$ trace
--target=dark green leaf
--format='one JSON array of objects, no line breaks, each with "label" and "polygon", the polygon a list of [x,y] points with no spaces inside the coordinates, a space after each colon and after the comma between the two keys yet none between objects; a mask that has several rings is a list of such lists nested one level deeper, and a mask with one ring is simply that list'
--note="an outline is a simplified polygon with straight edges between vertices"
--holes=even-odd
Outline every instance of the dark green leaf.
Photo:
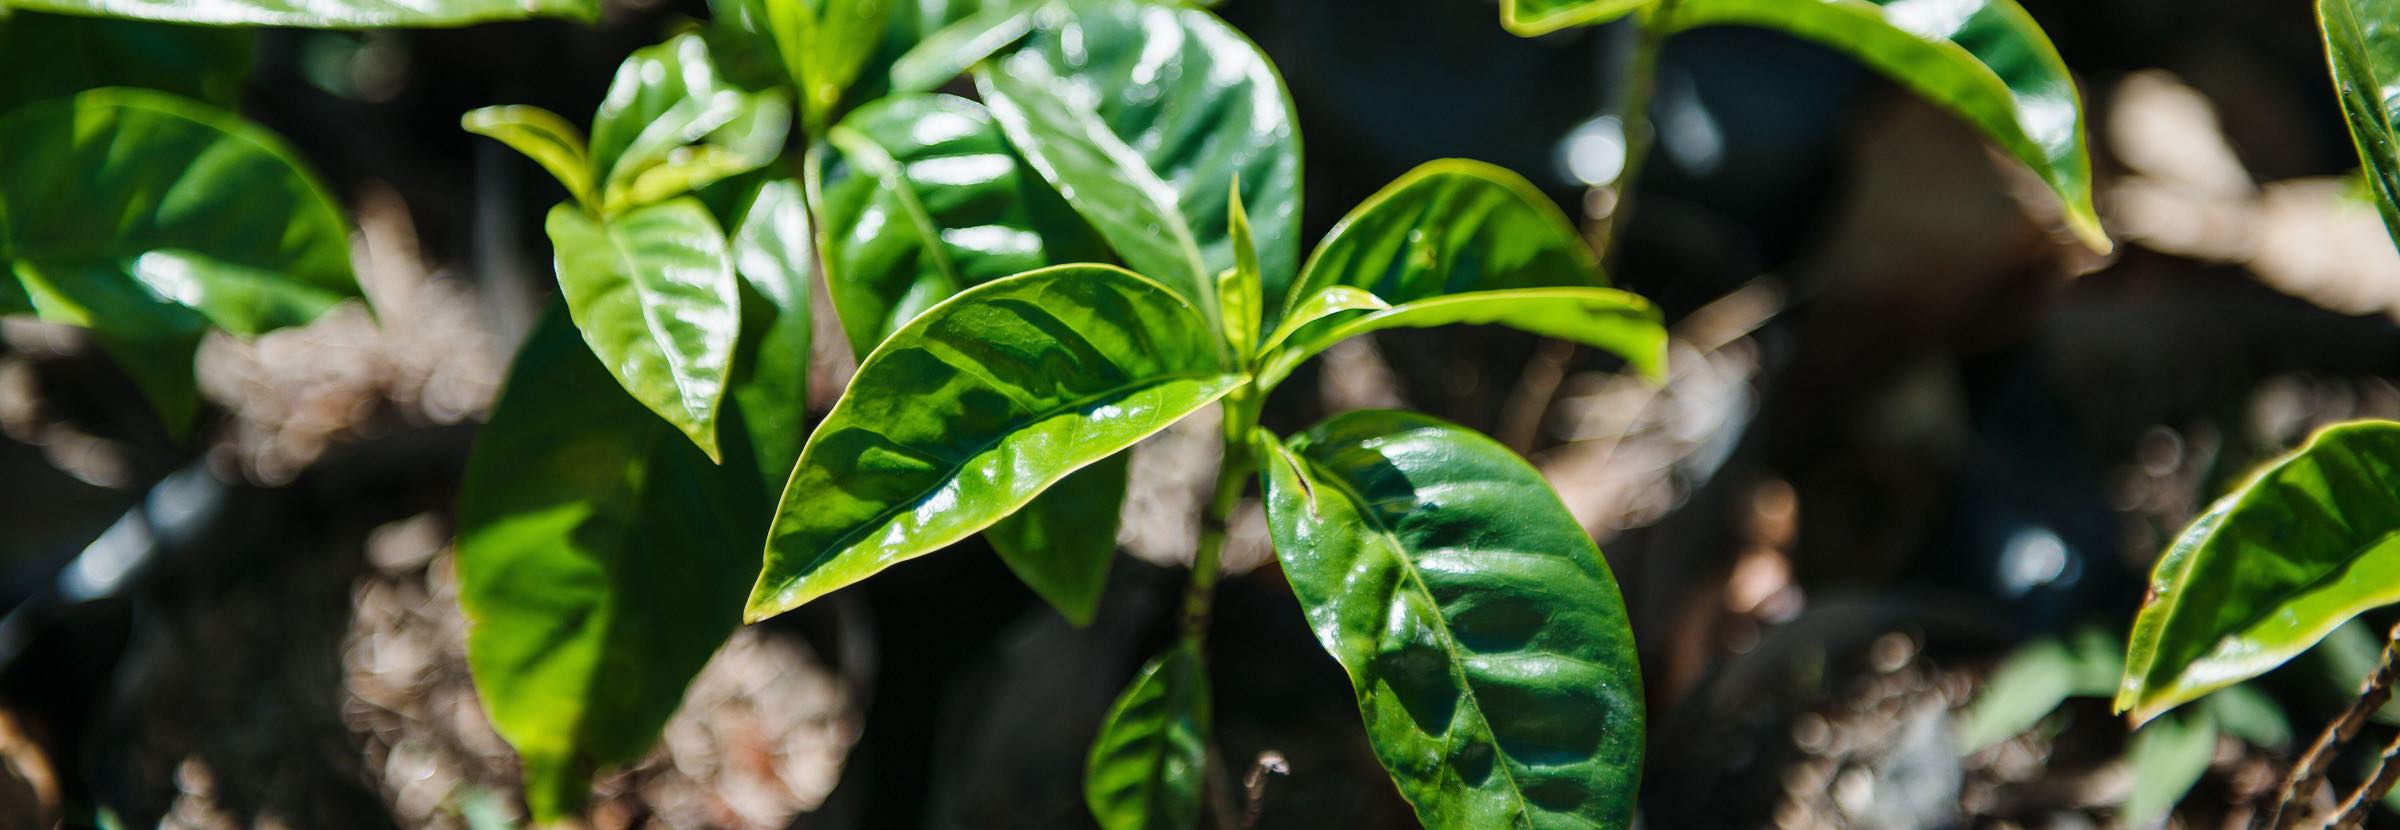
[{"label": "dark green leaf", "polygon": [[1056,267],[979,285],[923,313],[898,330],[863,361],[848,390],[812,436],[784,496],[748,613],[751,620],[772,616],[904,561],[958,541],[1005,517],[1075,470],[1107,458],[1232,390],[1246,379],[1229,364],[1213,328],[1164,286],[1109,266]]},{"label": "dark green leaf", "polygon": [[[807,428],[808,377],[813,329],[810,277],[816,266],[810,219],[799,182],[775,178],[758,186],[743,211],[731,242],[731,256],[741,283],[741,337],[737,347],[729,396],[735,404],[756,455],[757,468],[771,482],[780,483],[796,463]],[[776,494],[770,489],[761,494],[771,502]]]},{"label": "dark green leaf", "polygon": [[467,131],[499,140],[538,163],[564,186],[572,197],[589,212],[601,208],[593,186],[593,166],[582,133],[560,116],[537,107],[512,105],[479,108],[462,116],[462,127]]},{"label": "dark green leaf", "polygon": [[1076,626],[1088,626],[1096,615],[1116,549],[1116,541],[1127,484],[1129,454],[1121,453],[1072,473],[1028,504],[1024,509],[986,528],[984,537],[1018,578]]},{"label": "dark green leaf", "polygon": [[1644,752],[1643,703],[1637,658],[1618,589],[1600,553],[1536,470],[1495,442],[1462,428],[1414,414],[1370,411],[1339,416],[1282,446],[1261,437],[1269,529],[1286,575],[1320,642],[1348,670],[1376,753],[1428,828],[1629,826]]},{"label": "dark green leaf", "polygon": [[599,17],[599,0],[7,0],[14,9],[79,15],[130,18],[186,24],[323,28],[446,27],[493,21],[553,16],[591,22]]},{"label": "dark green leaf", "polygon": [[1653,379],[1664,378],[1667,334],[1656,308],[1635,294],[1608,288],[1535,288],[1453,294],[1399,305],[1325,325],[1308,325],[1261,364],[1258,375],[1260,386],[1271,389],[1308,358],[1341,341],[1369,332],[1398,328],[1425,328],[1461,324],[1496,324],[1601,348],[1623,357],[1637,371]]},{"label": "dark green leaf", "polygon": [[1207,670],[1197,644],[1188,640],[1153,659],[1115,702],[1088,754],[1085,784],[1085,801],[1102,830],[1190,830],[1199,819],[1211,729],[1211,703]]},{"label": "dark green leaf", "polygon": [[222,106],[232,106],[250,65],[253,33],[239,30],[205,29],[137,21],[53,15],[19,11],[0,21],[0,114],[34,101],[66,96],[101,86],[128,86],[154,89]]},{"label": "dark green leaf", "polygon": [[653,203],[768,164],[780,154],[791,122],[789,106],[778,93],[744,91],[719,71],[703,36],[687,34],[635,52],[622,64],[595,117],[590,152],[604,213],[614,213]]},{"label": "dark green leaf", "polygon": [[1574,26],[1604,23],[1658,4],[1659,0],[1501,0],[1503,26],[1512,32],[1524,36],[1535,36]]},{"label": "dark green leaf", "polygon": [[2306,649],[2361,612],[2400,600],[2400,455],[2400,422],[2353,422],[2323,429],[2298,451],[2267,468],[2216,504],[2184,531],[2156,564],[2147,598],[2130,634],[2126,671],[2115,704],[2140,723],[2209,692],[2265,673]]},{"label": "dark green leaf", "polygon": [[1097,247],[1083,226],[1063,210],[1039,178],[1025,171],[982,106],[946,95],[913,95],[883,99],[860,108],[830,132],[828,146],[818,157],[820,209],[827,225],[828,289],[857,355],[863,356],[910,318],[968,287],[1053,264],[1093,257]]},{"label": "dark green leaf", "polygon": [[2396,106],[2400,106],[2400,25],[2400,3],[2393,0],[2317,0],[2317,11],[2336,91],[2367,178],[2391,235],[2400,243],[2400,136],[2395,130]]},{"label": "dark green leaf", "polygon": [[1962,118],[2032,170],[2063,200],[2067,227],[2090,248],[2106,253],[2112,246],[2093,209],[2089,158],[2085,146],[2082,105],[2073,79],[2046,34],[2014,0],[1962,0],[1932,3],[1903,0],[1680,0],[1649,19],[1672,32],[1720,24],[1764,27],[1816,42],[1842,52]]},{"label": "dark green leaf", "polygon": [[1208,12],[1175,4],[1125,0],[1067,0],[1045,8],[1043,22],[1015,55],[976,73],[984,97],[1015,145],[1119,253],[1128,265],[1171,286],[1216,321],[1215,275],[1234,266],[1229,230],[1228,184],[1238,176],[1263,245],[1259,253],[1267,297],[1283,295],[1298,258],[1301,162],[1297,126],[1280,80],[1257,47]]},{"label": "dark green leaf", "polygon": [[557,277],[576,326],[609,370],[634,397],[690,438],[710,458],[719,458],[716,422],[740,328],[739,287],[724,233],[700,201],[685,197],[633,210],[600,223],[569,204],[557,206],[549,214],[547,228],[555,249]]},{"label": "dark green leaf", "polygon": [[635,760],[651,746],[693,677],[739,622],[739,607],[766,519],[767,500],[756,472],[717,467],[621,390],[555,308],[519,354],[505,392],[473,448],[462,493],[457,567],[468,632],[468,658],[484,708],[524,761],[528,803],[537,822],[552,822],[579,810],[596,766]]},{"label": "dark green leaf", "polygon": [[2218,730],[2211,714],[2204,712],[2152,722],[2135,733],[2126,759],[2134,774],[2133,790],[2121,813],[2123,827],[2149,827],[2159,825],[2206,772],[2214,755]]}]

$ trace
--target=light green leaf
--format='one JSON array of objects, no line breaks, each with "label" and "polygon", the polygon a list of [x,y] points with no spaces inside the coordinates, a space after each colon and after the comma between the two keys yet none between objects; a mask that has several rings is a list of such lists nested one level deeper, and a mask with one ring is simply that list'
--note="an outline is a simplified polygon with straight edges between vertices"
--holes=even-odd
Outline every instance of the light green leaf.
[{"label": "light green leaf", "polygon": [[1237,177],[1229,195],[1229,236],[1234,254],[1234,267],[1220,274],[1218,280],[1218,295],[1223,314],[1222,327],[1226,337],[1236,354],[1246,358],[1255,353],[1262,327],[1263,297],[1261,266],[1252,232],[1241,199]]},{"label": "light green leaf", "polygon": [[2218,502],[2182,533],[2156,563],[2148,594],[2130,634],[2126,669],[2114,706],[2140,723],[2210,692],[2265,673],[2303,651],[2361,612],[2400,600],[2400,488],[2400,423],[2369,421],[2334,425],[2316,434],[2303,448],[2270,466]]},{"label": "light green leaf", "polygon": [[1120,453],[1068,475],[1021,510],[984,530],[984,537],[1019,579],[1075,626],[1088,626],[1096,615],[1116,549],[1116,541],[1127,484],[1129,453]]},{"label": "light green leaf", "polygon": [[564,186],[572,197],[589,211],[598,211],[600,206],[593,188],[592,163],[581,132],[560,116],[537,107],[511,105],[479,108],[462,116],[462,127],[469,132],[499,140],[538,163]]},{"label": "light green leaf", "polygon": [[587,22],[599,19],[599,0],[7,0],[13,9],[91,16],[132,18],[183,24],[352,29],[399,27],[451,27],[489,21],[519,20],[537,17],[558,17]]},{"label": "light green leaf", "polygon": [[1659,4],[1659,0],[1501,0],[1502,25],[1513,33],[1527,37],[1545,34],[1569,27],[1605,23]]},{"label": "light green leaf", "polygon": [[2021,646],[1993,671],[1964,715],[1959,741],[1962,752],[1974,753],[2033,728],[2071,697],[2105,696],[2113,692],[2122,666],[2122,644],[2103,631],[2086,626],[2065,637],[2045,637]]},{"label": "light green leaf", "polygon": [[457,565],[471,671],[486,713],[524,761],[527,801],[537,822],[549,823],[579,812],[596,766],[633,761],[649,749],[698,671],[739,622],[739,608],[769,504],[756,471],[717,467],[621,390],[554,308],[517,357],[505,391],[472,450],[461,498]]},{"label": "light green leaf", "polygon": [[1300,329],[1310,323],[1348,311],[1378,311],[1392,307],[1368,290],[1347,286],[1335,285],[1321,290],[1285,313],[1280,324],[1258,349],[1261,354],[1270,353],[1283,344]]},{"label": "light green leaf", "polygon": [[1034,14],[1030,5],[1019,3],[1022,8],[1010,9],[996,0],[983,11],[933,31],[894,62],[890,70],[890,90],[895,94],[927,92],[942,86],[984,60],[1015,43],[1032,30]]},{"label": "light green leaf", "polygon": [[740,280],[741,338],[737,345],[729,396],[743,421],[739,428],[749,435],[758,468],[769,481],[762,494],[772,504],[774,489],[796,463],[807,428],[808,378],[813,330],[810,281],[816,261],[811,222],[800,183],[785,178],[763,181],[749,197],[731,241],[731,257]]},{"label": "light green leaf", "polygon": [[634,397],[692,440],[710,459],[719,458],[716,422],[740,328],[739,288],[724,233],[699,201],[686,197],[634,210],[599,223],[568,204],[557,206],[549,214],[547,228],[555,250],[558,280],[577,327],[607,368]]},{"label": "light green leaf", "polygon": [[2218,730],[2212,716],[2204,711],[2191,715],[2155,721],[2135,732],[2125,761],[2133,768],[2133,790],[2120,815],[2124,827],[2150,827],[2159,825],[2207,771],[2214,754]]},{"label": "light green leaf", "polygon": [[859,109],[830,131],[827,146],[816,155],[821,211],[826,224],[828,288],[856,355],[863,356],[912,317],[968,287],[1053,264],[1097,258],[1100,251],[1090,234],[1039,178],[1026,171],[982,106],[947,95],[913,95],[881,99]]},{"label": "light green leaf", "polygon": [[1339,342],[1369,332],[1398,328],[1426,328],[1461,324],[1500,325],[1601,348],[1624,358],[1633,369],[1652,379],[1664,378],[1667,334],[1656,308],[1636,294],[1607,288],[1532,288],[1452,294],[1403,304],[1324,325],[1309,325],[1261,363],[1258,375],[1261,388],[1273,388],[1310,357]]},{"label": "light green leaf", "polygon": [[1167,288],[1118,268],[1084,265],[1045,269],[974,287],[912,319],[863,361],[849,388],[810,439],[785,493],[747,616],[761,620],[964,538],[1005,517],[1075,470],[1107,458],[1232,390],[1247,379],[1227,362],[1213,328]]},{"label": "light green leaf", "polygon": [[2245,684],[2222,689],[2204,698],[2198,705],[2211,716],[2222,732],[2262,749],[2282,749],[2291,746],[2293,734],[2288,718],[2279,704],[2270,696],[2251,685]]},{"label": "light green leaf", "polygon": [[158,90],[224,107],[233,107],[251,63],[253,32],[240,30],[195,28],[148,22],[20,12],[9,14],[0,26],[0,114],[35,101],[65,96],[102,86],[131,86]]},{"label": "light green leaf", "polygon": [[2369,183],[2392,237],[2400,243],[2400,135],[2396,135],[2395,119],[2400,113],[2400,31],[2400,3],[2393,0],[2317,0],[2317,12],[2336,92]]},{"label": "light green leaf", "polygon": [[765,16],[785,66],[790,69],[795,87],[801,91],[801,105],[810,125],[820,125],[830,121],[848,90],[883,42],[883,35],[893,11],[894,0],[764,0]]},{"label": "light green leaf", "polygon": [[1216,320],[1215,275],[1234,266],[1229,230],[1228,183],[1238,176],[1262,242],[1259,253],[1266,296],[1282,297],[1296,267],[1299,237],[1301,160],[1296,120],[1281,81],[1257,47],[1207,11],[1175,4],[1126,0],[1067,0],[1044,8],[1045,21],[1013,56],[977,71],[978,86],[1012,142],[1134,269],[1161,280]]},{"label": "light green leaf", "polygon": [[2112,246],[2094,211],[2082,105],[2072,76],[2045,33],[2014,0],[1960,0],[1951,3],[1914,0],[1678,0],[1675,6],[1650,16],[1649,22],[1672,32],[1717,25],[1764,27],[1821,44],[1844,53],[1965,120],[2038,175],[2063,202],[2068,229],[2093,250],[2107,253]]},{"label": "light green leaf", "polygon": [[1187,640],[1149,662],[1113,705],[1087,755],[1085,802],[1102,830],[1190,830],[1199,818],[1211,732],[1211,705],[1208,675],[1197,643]]},{"label": "light green leaf", "polygon": [[1617,586],[1595,546],[1534,468],[1495,442],[1463,428],[1409,413],[1367,411],[1335,417],[1282,447],[1261,436],[1269,528],[1287,577],[1319,641],[1349,672],[1374,751],[1429,828],[1622,828],[1631,824],[1645,737],[1638,661]]},{"label": "light green leaf", "polygon": [[790,124],[789,105],[775,92],[751,92],[734,85],[718,69],[703,36],[688,33],[634,52],[620,67],[595,117],[590,150],[604,215],[654,203],[772,162],[781,152]]}]

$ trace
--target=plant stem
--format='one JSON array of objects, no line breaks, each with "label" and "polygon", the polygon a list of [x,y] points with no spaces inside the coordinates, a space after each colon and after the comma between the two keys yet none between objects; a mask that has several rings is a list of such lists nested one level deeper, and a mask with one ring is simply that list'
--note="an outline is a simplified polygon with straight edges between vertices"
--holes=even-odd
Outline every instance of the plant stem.
[{"label": "plant stem", "polygon": [[2360,786],[2345,802],[2339,816],[2333,823],[2333,827],[2362,827],[2373,809],[2400,779],[2400,763],[2395,763],[2395,758],[2400,756],[2400,735],[2387,745],[2376,762],[2375,771],[2368,781]]},{"label": "plant stem", "polygon": [[1655,141],[1655,130],[1648,113],[1656,93],[1658,65],[1676,0],[1663,0],[1639,21],[1638,39],[1622,104],[1619,109],[1619,119],[1625,142],[1624,162],[1613,186],[1615,199],[1609,213],[1602,262],[1603,268],[1612,278],[1621,259],[1638,181]]},{"label": "plant stem", "polygon": [[1230,516],[1239,503],[1255,464],[1249,437],[1256,425],[1261,396],[1254,389],[1244,388],[1229,396],[1224,403],[1224,446],[1212,497],[1202,516],[1201,535],[1185,597],[1184,618],[1184,636],[1195,644],[1204,640],[1215,586],[1220,577],[1222,552],[1227,536]]},{"label": "plant stem", "polygon": [[[2387,642],[2376,667],[2365,680],[2357,697],[2345,711],[2326,727],[2288,773],[2279,790],[2275,804],[2250,826],[2255,830],[2276,830],[2283,826],[2285,814],[2295,805],[2311,799],[2339,749],[2356,735],[2374,713],[2391,699],[2396,672],[2400,668],[2400,624],[2396,624],[2387,637]],[[2384,764],[2376,776],[2379,781],[2387,770],[2400,775],[2400,765]],[[2384,758],[2389,759],[2399,743],[2387,750]],[[2390,782],[2384,782],[2377,796],[2391,787]]]}]

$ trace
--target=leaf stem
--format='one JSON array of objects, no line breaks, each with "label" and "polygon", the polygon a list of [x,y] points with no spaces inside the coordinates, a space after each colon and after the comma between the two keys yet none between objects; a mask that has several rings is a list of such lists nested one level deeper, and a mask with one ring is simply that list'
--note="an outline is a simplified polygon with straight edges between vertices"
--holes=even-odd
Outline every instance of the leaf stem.
[{"label": "leaf stem", "polygon": [[[2277,830],[2283,826],[2286,813],[2292,806],[2312,798],[2339,749],[2360,731],[2372,715],[2391,699],[2396,673],[2400,673],[2400,624],[2396,624],[2388,635],[2385,647],[2375,668],[2363,682],[2361,690],[2349,707],[2323,730],[2305,753],[2294,764],[2279,789],[2275,804],[2250,825],[2253,830]],[[2400,775],[2400,765],[2382,763],[2371,787],[2378,781],[2383,785],[2374,792],[2378,797],[2392,786],[2385,775]],[[2400,748],[2399,741],[2383,755],[2387,762]],[[2362,795],[2369,787],[2361,787]]]},{"label": "leaf stem", "polygon": [[1621,258],[1635,198],[1635,190],[1655,141],[1655,130],[1648,113],[1656,93],[1658,65],[1668,33],[1668,24],[1678,0],[1662,0],[1640,19],[1637,43],[1619,116],[1626,147],[1623,165],[1612,187],[1615,197],[1609,213],[1602,257],[1603,272],[1612,280]]},{"label": "leaf stem", "polygon": [[2395,736],[2376,761],[2375,771],[2369,780],[2358,788],[2345,802],[2338,818],[2332,823],[2332,827],[2363,827],[2370,813],[2400,778],[2400,763],[2395,763],[2395,758],[2400,758],[2400,736]]},{"label": "leaf stem", "polygon": [[1185,597],[1184,637],[1196,645],[1205,639],[1214,588],[1220,577],[1222,552],[1228,533],[1228,522],[1244,491],[1256,462],[1249,438],[1256,425],[1262,397],[1254,387],[1245,387],[1227,398],[1224,407],[1224,446],[1213,494],[1202,516],[1201,535]]}]

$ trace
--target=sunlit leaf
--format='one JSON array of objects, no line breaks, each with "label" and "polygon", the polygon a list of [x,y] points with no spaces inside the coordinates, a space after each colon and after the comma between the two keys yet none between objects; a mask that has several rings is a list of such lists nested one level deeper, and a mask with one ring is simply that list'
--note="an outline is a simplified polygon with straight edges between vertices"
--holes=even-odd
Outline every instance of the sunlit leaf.
[{"label": "sunlit leaf", "polygon": [[1625,359],[1637,372],[1654,379],[1664,377],[1667,333],[1656,308],[1636,294],[1607,288],[1534,288],[1452,294],[1398,305],[1324,325],[1308,325],[1261,364],[1258,380],[1263,387],[1276,386],[1306,359],[1341,341],[1374,331],[1401,328],[1426,328],[1453,325],[1500,325],[1602,348]]},{"label": "sunlit leaf", "polygon": [[754,92],[740,88],[718,70],[705,38],[687,33],[635,52],[622,64],[593,120],[590,155],[604,213],[613,213],[664,200],[715,181],[764,166],[780,155],[790,124],[790,106],[775,92]]},{"label": "sunlit leaf", "polygon": [[1608,22],[1645,8],[1658,5],[1659,0],[1501,0],[1503,26],[1517,34],[1527,36],[1539,35],[1578,25],[1589,25]]},{"label": "sunlit leaf", "polygon": [[750,619],[770,617],[904,561],[958,541],[1013,513],[1067,475],[1123,450],[1232,390],[1243,381],[1200,313],[1161,285],[1119,269],[1089,265],[1045,269],[972,287],[906,323],[863,361],[848,390],[810,439],[784,496],[748,612]]},{"label": "sunlit leaf", "polygon": [[890,69],[890,88],[893,93],[929,92],[965,73],[976,64],[1018,41],[1031,31],[1033,24],[1033,2],[1004,3],[994,0],[984,10],[931,32],[893,63]]},{"label": "sunlit leaf", "polygon": [[493,21],[556,17],[593,22],[599,17],[599,0],[7,0],[14,9],[94,16],[119,17],[187,24],[353,29],[395,27],[446,27]]},{"label": "sunlit leaf", "polygon": [[577,328],[611,373],[638,400],[683,433],[710,458],[718,458],[717,420],[740,326],[739,287],[724,232],[699,201],[686,197],[631,211],[599,222],[571,205],[558,205],[549,214],[547,228],[554,247],[558,281]]},{"label": "sunlit leaf", "polygon": [[[779,486],[797,460],[807,429],[808,378],[814,322],[811,313],[811,276],[815,268],[815,248],[808,210],[798,181],[773,178],[757,186],[744,207],[729,247],[740,285],[741,330],[728,397],[734,403],[755,454],[757,467],[772,486]],[[771,503],[776,493],[770,488],[762,494]]]},{"label": "sunlit leaf", "polygon": [[1102,830],[1190,830],[1199,818],[1210,736],[1211,706],[1208,675],[1197,644],[1188,640],[1153,659],[1113,704],[1088,754],[1084,792],[1087,805]]},{"label": "sunlit leaf", "polygon": [[2393,0],[2317,0],[2317,11],[2336,92],[2369,183],[2387,225],[2387,231],[2400,243],[2400,134],[2396,134],[2395,119],[2400,113],[2400,31],[2400,3]]},{"label": "sunlit leaf", "polygon": [[1626,827],[1631,823],[1645,737],[1638,661],[1615,580],[1592,542],[1534,468],[1487,437],[1424,416],[1370,410],[1339,416],[1283,445],[1261,438],[1269,527],[1282,567],[1320,643],[1348,670],[1375,752],[1426,826],[1433,828]]},{"label": "sunlit leaf", "polygon": [[560,182],[574,199],[588,210],[598,210],[600,205],[593,184],[593,165],[581,132],[557,114],[532,106],[509,105],[479,108],[462,116],[462,127],[467,131],[499,140],[536,162]]}]

